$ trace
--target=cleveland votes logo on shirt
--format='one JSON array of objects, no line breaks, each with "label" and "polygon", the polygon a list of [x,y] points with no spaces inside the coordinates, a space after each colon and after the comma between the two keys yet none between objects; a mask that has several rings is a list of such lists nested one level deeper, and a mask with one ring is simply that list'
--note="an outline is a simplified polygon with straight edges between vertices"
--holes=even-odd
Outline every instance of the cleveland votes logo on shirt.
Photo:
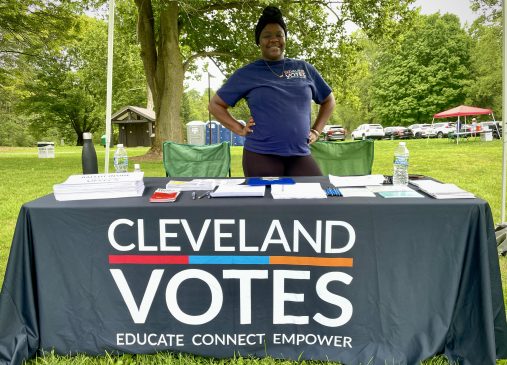
[{"label": "cleveland votes logo on shirt", "polygon": [[284,70],[284,76],[286,79],[290,79],[297,78],[306,79],[307,77],[305,71],[302,69],[299,69],[295,70]]}]

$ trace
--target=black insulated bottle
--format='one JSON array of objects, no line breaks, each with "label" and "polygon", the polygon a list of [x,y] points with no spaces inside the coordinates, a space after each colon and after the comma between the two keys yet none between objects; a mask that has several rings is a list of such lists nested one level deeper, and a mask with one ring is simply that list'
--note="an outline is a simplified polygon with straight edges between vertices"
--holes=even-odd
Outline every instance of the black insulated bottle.
[{"label": "black insulated bottle", "polygon": [[83,135],[82,161],[83,174],[97,174],[98,172],[97,155],[93,143],[92,138],[92,134],[86,131]]}]

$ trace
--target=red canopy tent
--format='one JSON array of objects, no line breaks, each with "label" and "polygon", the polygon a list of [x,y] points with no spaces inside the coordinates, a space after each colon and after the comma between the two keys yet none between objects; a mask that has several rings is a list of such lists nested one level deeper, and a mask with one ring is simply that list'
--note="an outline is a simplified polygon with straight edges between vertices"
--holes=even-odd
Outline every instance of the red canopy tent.
[{"label": "red canopy tent", "polygon": [[493,111],[490,109],[481,108],[463,105],[438,113],[434,114],[433,119],[438,118],[458,117],[458,122],[456,126],[456,143],[459,143],[460,127],[461,123],[460,122],[460,117],[463,116],[465,117],[465,124],[467,115],[468,116],[488,114],[492,115],[493,121],[494,119]]},{"label": "red canopy tent", "polygon": [[476,115],[489,114],[493,114],[493,110],[469,106],[461,105],[451,109],[438,113],[433,116],[435,118],[445,118],[450,117]]}]

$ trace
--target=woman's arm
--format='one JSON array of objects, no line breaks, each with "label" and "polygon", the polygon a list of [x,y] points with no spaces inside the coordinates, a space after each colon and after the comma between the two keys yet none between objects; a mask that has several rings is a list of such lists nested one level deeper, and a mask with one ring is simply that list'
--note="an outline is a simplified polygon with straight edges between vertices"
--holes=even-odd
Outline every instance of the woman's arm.
[{"label": "woman's arm", "polygon": [[212,98],[208,106],[209,112],[223,125],[234,133],[241,136],[245,136],[248,134],[253,132],[252,126],[256,125],[251,117],[248,123],[244,126],[235,119],[231,115],[228,110],[229,107],[216,93]]},{"label": "woman's arm", "polygon": [[317,141],[326,123],[329,119],[335,107],[335,99],[332,91],[327,98],[321,103],[319,109],[318,114],[310,132],[309,138],[311,143]]}]

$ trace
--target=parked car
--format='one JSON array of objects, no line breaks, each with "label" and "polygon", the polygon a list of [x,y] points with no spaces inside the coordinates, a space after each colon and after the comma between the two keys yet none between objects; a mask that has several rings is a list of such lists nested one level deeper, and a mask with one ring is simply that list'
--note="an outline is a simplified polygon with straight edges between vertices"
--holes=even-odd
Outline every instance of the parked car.
[{"label": "parked car", "polygon": [[484,130],[488,130],[492,131],[493,138],[499,139],[502,135],[502,121],[487,121],[485,122],[480,122],[481,130],[486,131]]},{"label": "parked car", "polygon": [[380,139],[384,138],[384,132],[383,127],[379,124],[362,124],[356,128],[351,134],[352,139]]},{"label": "parked car", "polygon": [[439,138],[448,137],[448,134],[455,131],[456,127],[455,123],[451,122],[441,122],[433,124],[433,128],[436,134],[436,137]]},{"label": "parked car", "polygon": [[435,131],[432,126],[431,124],[414,124],[407,127],[412,131],[414,138],[418,138],[435,137],[436,135]]},{"label": "parked car", "polygon": [[411,130],[406,127],[400,126],[391,126],[389,127],[385,127],[384,129],[385,139],[407,139],[412,138],[413,134],[412,134]]},{"label": "parked car", "polygon": [[326,125],[323,130],[324,138],[327,141],[344,141],[346,137],[346,130],[340,125]]}]

